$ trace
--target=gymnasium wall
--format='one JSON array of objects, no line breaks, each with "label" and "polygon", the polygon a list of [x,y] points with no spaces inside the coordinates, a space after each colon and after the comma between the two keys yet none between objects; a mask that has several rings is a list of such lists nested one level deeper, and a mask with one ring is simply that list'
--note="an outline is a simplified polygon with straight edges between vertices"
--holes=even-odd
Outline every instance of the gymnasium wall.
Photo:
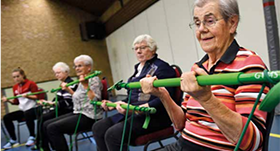
[{"label": "gymnasium wall", "polygon": [[12,70],[18,67],[24,69],[29,79],[39,83],[52,80],[56,80],[51,67],[56,63],[60,61],[67,63],[71,69],[70,75],[75,77],[75,72],[72,68],[74,58],[79,55],[84,54],[90,55],[94,61],[94,69],[102,71],[102,76],[106,76],[111,84],[112,82],[111,71],[109,61],[106,44],[106,40],[92,40],[87,42],[81,41],[79,25],[80,23],[93,20],[93,16],[90,14],[79,9],[58,1],[48,0],[2,0],[1,3],[1,51],[1,88],[6,88],[14,85],[11,75]]},{"label": "gymnasium wall", "polygon": [[[13,96],[11,88],[14,84],[11,74],[13,69],[20,67],[25,70],[28,78],[36,82],[41,87],[47,90],[58,87],[59,83],[56,79],[52,70],[54,64],[61,61],[67,63],[71,69],[70,76],[76,76],[74,69],[72,69],[74,58],[79,55],[84,54],[90,55],[94,61],[94,69],[102,71],[102,75],[100,77],[106,76],[110,85],[112,82],[112,77],[106,45],[106,40],[92,40],[87,42],[81,41],[79,25],[80,23],[93,20],[93,16],[91,14],[58,1],[50,0],[2,0],[1,3],[1,88],[3,88],[7,97]],[[18,106],[8,104],[9,112],[16,110],[18,110]],[[49,100],[53,100],[54,94],[48,92]],[[5,110],[3,110],[2,115],[5,115]]]}]

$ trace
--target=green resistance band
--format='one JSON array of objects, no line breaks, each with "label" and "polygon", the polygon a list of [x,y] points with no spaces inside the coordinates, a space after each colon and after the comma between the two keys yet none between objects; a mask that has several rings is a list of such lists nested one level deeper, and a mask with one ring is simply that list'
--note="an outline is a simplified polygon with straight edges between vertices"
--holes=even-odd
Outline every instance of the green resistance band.
[{"label": "green resistance band", "polygon": [[241,135],[235,148],[234,151],[237,151],[238,150],[241,143],[245,134],[247,129],[252,117],[254,112],[261,97],[263,91],[265,87],[265,84],[263,84],[261,89],[255,102],[251,112],[250,113],[250,114],[244,127],[242,131]]},{"label": "green resistance band", "polygon": [[[123,151],[123,148],[125,135],[127,122],[129,110],[126,110],[126,112],[125,117],[123,130],[121,143],[120,150],[121,151]],[[129,91],[128,101],[127,106],[127,108],[129,108],[131,99],[131,91]]]},{"label": "green resistance band", "polygon": [[[148,113],[146,115],[145,121],[143,125],[143,128],[146,129],[147,129],[148,126],[150,121],[150,114],[154,114],[156,113],[156,109],[152,107],[153,108],[147,107],[142,107],[130,105],[126,105],[122,104],[120,106],[124,109],[128,110],[126,111],[131,110],[144,112]],[[91,101],[91,104],[96,105],[100,105],[103,103],[100,101]],[[107,103],[105,104],[109,107],[115,107],[118,105],[114,103]]]},{"label": "green resistance band", "polygon": [[[49,91],[38,91],[40,92],[35,92],[26,94],[27,96],[32,95],[41,94],[42,93],[46,93]],[[6,98],[8,99],[8,100],[22,97],[22,95],[18,95],[16,96]]]},{"label": "green resistance band", "polygon": [[[96,71],[91,74],[85,77],[85,80],[87,80],[96,76],[100,75],[101,73],[101,71]],[[78,83],[81,81],[78,80],[76,80],[71,82],[65,85],[67,86],[67,87]],[[62,87],[58,87],[60,88],[53,89],[52,88],[51,93],[53,93],[57,91],[62,89]]]}]

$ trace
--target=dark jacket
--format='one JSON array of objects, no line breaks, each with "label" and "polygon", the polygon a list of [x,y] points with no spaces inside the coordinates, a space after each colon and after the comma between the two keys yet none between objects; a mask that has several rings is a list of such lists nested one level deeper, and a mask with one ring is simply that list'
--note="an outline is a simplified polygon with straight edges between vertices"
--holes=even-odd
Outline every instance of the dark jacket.
[{"label": "dark jacket", "polygon": [[[68,91],[64,90],[60,89],[62,90],[57,91],[56,96],[57,94],[58,102],[58,109],[66,109],[73,110],[73,105],[72,96]],[[73,81],[70,77],[67,77],[64,82],[67,83],[69,83]],[[74,91],[76,91],[77,87],[77,84],[75,84],[69,87]],[[53,100],[54,102],[56,98],[54,98]]]},{"label": "dark jacket", "polygon": [[[175,78],[176,76],[175,70],[167,63],[157,57],[157,53],[154,57],[146,62],[139,76],[135,77],[137,73],[137,69],[140,63],[136,64],[134,68],[135,70],[134,74],[128,79],[128,83],[131,82],[138,82],[148,74],[154,76],[156,76],[158,79]],[[169,126],[172,123],[160,99],[152,95],[148,94],[144,94],[141,90],[142,89],[131,89],[131,102],[129,102],[133,105],[139,105],[147,103],[149,104],[149,107],[153,107],[157,110],[156,114],[151,114],[151,120],[155,119],[159,121],[163,121],[163,123]],[[119,113],[112,117],[113,122],[117,123],[118,122],[124,120],[124,115],[123,115]],[[171,97],[173,97],[175,90],[175,88],[167,88],[168,91]],[[137,115],[134,116],[141,116],[145,119],[145,114],[141,114]],[[128,102],[128,98],[122,101]],[[129,91],[127,91],[127,95],[129,96]],[[180,105],[180,102],[175,102],[179,105]]]}]

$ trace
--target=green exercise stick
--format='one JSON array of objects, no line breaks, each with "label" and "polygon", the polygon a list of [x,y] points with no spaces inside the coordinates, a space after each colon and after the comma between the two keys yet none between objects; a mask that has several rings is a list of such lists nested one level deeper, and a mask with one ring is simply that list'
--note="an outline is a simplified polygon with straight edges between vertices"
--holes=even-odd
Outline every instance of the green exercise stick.
[{"label": "green exercise stick", "polygon": [[[96,76],[100,75],[101,73],[101,71],[95,71],[95,72],[85,77],[85,80],[87,80]],[[67,87],[78,83],[81,81],[78,80],[76,80],[71,82],[65,85],[67,86]],[[51,93],[53,93],[57,91],[62,89],[62,87],[58,87],[60,88],[53,89],[52,88]]]}]

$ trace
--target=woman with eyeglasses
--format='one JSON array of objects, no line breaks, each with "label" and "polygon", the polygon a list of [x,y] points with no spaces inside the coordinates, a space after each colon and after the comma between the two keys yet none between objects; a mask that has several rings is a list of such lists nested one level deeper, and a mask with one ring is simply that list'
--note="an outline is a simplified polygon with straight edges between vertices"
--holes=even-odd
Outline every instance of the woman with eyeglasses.
[{"label": "woman with eyeglasses", "polygon": [[[32,150],[36,150],[40,148],[41,148],[45,151],[46,151],[50,150],[48,144],[48,140],[46,136],[46,131],[43,131],[43,125],[47,120],[55,118],[57,114],[59,116],[69,113],[73,112],[73,108],[72,95],[76,90],[78,85],[75,84],[71,86],[67,87],[66,88],[66,84],[71,82],[73,81],[71,77],[69,76],[70,72],[70,68],[69,67],[66,63],[62,62],[57,62],[53,67],[53,71],[55,76],[61,83],[60,85],[64,88],[62,89],[57,91],[56,94],[57,95],[52,101],[48,101],[43,99],[39,100],[38,104],[43,105],[53,106],[58,109],[56,114],[56,110],[53,108],[47,113],[43,114],[42,117],[39,117],[37,124],[36,147],[35,145],[32,149]],[[55,102],[57,98],[57,104],[56,106]]]},{"label": "woman with eyeglasses", "polygon": [[[172,121],[176,129],[180,130],[182,135],[176,143],[167,146],[162,150],[166,151],[177,150],[175,151],[208,150],[233,150],[237,143],[262,85],[260,84],[232,85],[199,86],[195,76],[199,75],[242,72],[246,73],[263,71],[266,67],[264,63],[256,53],[240,46],[235,39],[236,32],[239,20],[239,12],[237,0],[196,0],[194,4],[193,21],[190,25],[196,31],[196,37],[206,54],[202,59],[194,64],[190,72],[183,73],[181,77],[181,90],[187,93],[185,99],[180,106],[176,105],[165,88],[154,88],[152,83],[157,77],[147,77],[141,81],[142,90],[146,93],[152,94],[159,97],[167,110]],[[267,113],[256,109],[239,148],[239,150],[262,150],[263,143],[266,126],[265,127]],[[262,95],[265,96],[270,89],[266,86]]]},{"label": "woman with eyeglasses", "polygon": [[[134,67],[134,72],[132,76],[128,79],[128,82],[136,82],[143,78],[147,75],[156,76],[160,79],[167,78],[172,78],[176,77],[175,70],[166,62],[158,58],[157,52],[157,45],[154,39],[149,35],[141,35],[136,37],[133,43],[132,48],[139,62]],[[115,102],[118,106],[115,108],[111,107],[107,107],[105,103],[111,101],[107,100],[102,100],[103,103],[102,106],[104,110],[111,110],[116,109],[118,113],[110,117],[101,120],[94,124],[92,128],[94,138],[96,142],[98,151],[119,151],[121,146],[122,135],[125,119],[126,110],[120,107],[121,104],[127,104],[128,98],[127,99]],[[139,89],[132,89],[130,99],[131,100],[130,104],[142,107],[153,107],[157,110],[156,114],[151,114],[151,119],[149,125],[147,129],[142,128],[146,117],[145,113],[136,113],[133,118],[133,121],[131,137],[131,143],[139,136],[163,129],[169,127],[171,124],[170,118],[169,118],[167,113],[158,97],[149,94],[145,94]],[[127,150],[128,146],[127,144],[130,125],[132,118],[133,117],[129,116],[126,129],[126,134],[125,134],[123,150]],[[173,97],[175,90],[174,88],[168,88],[168,92]],[[129,97],[130,92],[127,92]]]},{"label": "woman with eyeglasses", "polygon": [[[100,106],[96,106],[96,111],[94,107],[90,102],[91,100],[100,101],[101,99],[101,92],[103,87],[101,81],[97,76],[89,79],[85,81],[85,77],[90,74],[93,70],[93,61],[91,57],[87,55],[80,55],[74,59],[74,68],[78,77],[80,82],[78,85],[78,87],[72,96],[73,104],[73,112],[57,117],[57,118],[46,121],[43,126],[43,131],[47,133],[48,138],[54,150],[61,151],[67,151],[68,147],[67,142],[63,134],[74,134],[77,125],[77,132],[85,130],[90,130],[95,120],[100,120],[103,116],[103,111]],[[68,90],[67,88],[64,89]]]},{"label": "woman with eyeglasses", "polygon": [[1,98],[3,102],[8,102],[14,105],[18,105],[20,110],[16,111],[6,114],[3,118],[4,124],[10,136],[10,138],[9,142],[2,147],[5,149],[7,149],[15,147],[19,144],[16,137],[15,132],[15,128],[13,122],[14,120],[20,121],[23,119],[25,119],[27,126],[30,135],[25,145],[30,146],[34,145],[35,141],[35,128],[34,130],[35,125],[34,121],[38,115],[35,114],[40,112],[38,112],[38,107],[36,107],[36,100],[38,99],[39,95],[26,95],[29,93],[37,92],[39,91],[38,87],[35,82],[32,81],[28,79],[23,69],[19,68],[13,70],[12,75],[13,79],[16,84],[13,87],[13,92],[14,96],[22,95],[23,96],[18,98],[12,99],[8,99],[5,97]]}]

